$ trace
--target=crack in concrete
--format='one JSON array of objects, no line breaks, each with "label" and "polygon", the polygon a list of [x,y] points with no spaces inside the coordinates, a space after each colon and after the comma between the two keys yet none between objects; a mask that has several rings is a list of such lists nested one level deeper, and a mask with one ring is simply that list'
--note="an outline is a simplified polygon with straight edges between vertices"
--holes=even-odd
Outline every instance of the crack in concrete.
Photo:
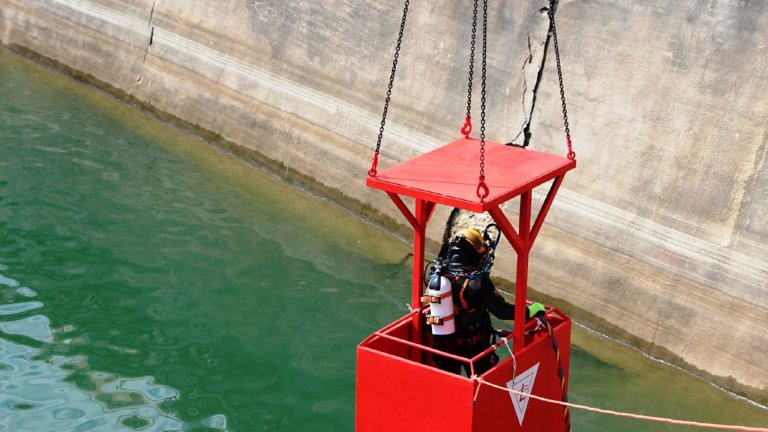
[{"label": "crack in concrete", "polygon": [[[519,133],[506,144],[524,148],[529,145],[532,137],[531,126],[534,113],[538,90],[542,80],[546,63],[547,55],[552,35],[551,30],[548,30],[544,44],[540,63],[538,65],[535,82],[531,91],[531,98],[530,109],[526,110],[526,93],[528,90],[528,83],[525,72],[523,75],[524,80],[523,87],[522,103],[524,112],[528,111]],[[529,32],[528,37],[528,47],[529,55],[526,59],[522,67],[523,71],[533,63],[533,53],[531,47],[531,37]],[[542,14],[548,14],[550,8],[544,7],[538,11]],[[516,143],[519,138],[523,134],[523,144]],[[554,9],[556,10],[558,1],[553,2]],[[551,19],[548,27],[551,29]]]},{"label": "crack in concrete", "polygon": [[[143,56],[141,70],[143,71],[147,56],[150,48],[153,44],[155,27],[152,24],[155,8],[158,0],[153,1],[149,16],[148,24],[149,36],[148,42]],[[141,71],[137,79],[137,83],[141,83],[142,79],[142,74]]]}]

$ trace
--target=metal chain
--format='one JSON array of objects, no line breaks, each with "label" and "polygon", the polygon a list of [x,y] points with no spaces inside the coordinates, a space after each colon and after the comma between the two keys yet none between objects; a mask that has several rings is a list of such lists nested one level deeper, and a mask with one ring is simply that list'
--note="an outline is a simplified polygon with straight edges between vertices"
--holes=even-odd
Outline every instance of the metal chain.
[{"label": "metal chain", "polygon": [[473,15],[472,30],[471,35],[470,56],[468,77],[467,96],[467,105],[465,122],[461,130],[461,132],[467,139],[472,130],[471,115],[472,93],[474,69],[475,49],[476,43],[477,21],[478,0],[474,0]]},{"label": "metal chain", "polygon": [[368,173],[371,176],[375,176],[377,172],[378,157],[383,136],[388,109],[394,83],[398,60],[404,32],[409,4],[409,0],[405,0],[395,51],[388,85],[380,127],[375,150],[371,167]]},{"label": "metal chain", "polygon": [[487,50],[488,16],[488,0],[483,0],[483,35],[482,58],[481,93],[481,112],[480,153],[480,165],[479,182],[477,192],[478,197],[482,200],[488,196],[489,192],[487,185],[485,183],[484,167],[485,153],[485,136],[486,114],[486,99],[487,65]]},{"label": "metal chain", "polygon": [[550,6],[548,12],[550,20],[550,31],[552,35],[553,44],[555,52],[557,72],[558,76],[564,123],[566,138],[566,142],[568,151],[567,156],[570,160],[575,160],[575,153],[572,148],[572,143],[570,133],[565,96],[563,78],[559,52],[559,48],[556,30],[555,19],[555,4],[556,0],[550,0]]}]

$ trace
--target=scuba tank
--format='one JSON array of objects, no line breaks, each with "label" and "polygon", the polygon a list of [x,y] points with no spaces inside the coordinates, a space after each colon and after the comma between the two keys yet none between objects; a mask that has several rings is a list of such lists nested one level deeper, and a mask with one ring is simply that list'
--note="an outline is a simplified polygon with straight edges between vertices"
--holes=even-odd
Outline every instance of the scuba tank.
[{"label": "scuba tank", "polygon": [[452,283],[450,279],[443,275],[442,264],[439,259],[435,261],[435,267],[427,285],[426,295],[422,298],[422,302],[430,304],[430,313],[427,317],[427,323],[431,325],[432,335],[449,335],[454,334],[456,330],[454,316],[454,311],[452,287]]}]

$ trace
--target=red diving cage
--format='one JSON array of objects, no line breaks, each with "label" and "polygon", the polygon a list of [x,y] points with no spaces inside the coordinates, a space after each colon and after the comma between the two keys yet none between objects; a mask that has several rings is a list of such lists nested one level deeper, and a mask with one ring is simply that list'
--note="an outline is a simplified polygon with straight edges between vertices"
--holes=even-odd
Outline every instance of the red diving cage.
[{"label": "red diving cage", "polygon": [[[424,318],[428,308],[415,307],[413,311],[366,338],[357,348],[356,432],[416,431],[423,427],[443,431],[565,431],[569,426],[568,411],[563,406],[533,398],[528,395],[561,401],[567,393],[571,321],[565,314],[551,307],[547,307],[545,328],[535,329],[536,321],[525,322],[525,307],[516,307],[514,334],[487,349],[508,351],[507,357],[479,377],[452,374],[438,369],[432,361],[432,354],[451,355],[431,349],[431,334]],[[462,138],[437,149],[377,173],[372,169],[367,179],[367,186],[385,191],[414,228],[412,304],[419,306],[423,282],[426,227],[437,203],[479,213],[488,212],[517,254],[515,301],[517,305],[526,305],[529,253],[566,172],[576,167],[575,159],[485,141],[485,182],[488,194],[480,194],[477,173],[464,167],[477,166],[480,139]],[[501,204],[520,196],[519,222],[516,230],[501,209]],[[549,184],[549,190],[536,217],[532,219],[532,192],[535,187]],[[413,211],[401,200],[401,195],[413,198]],[[483,353],[472,359],[456,358],[470,364],[482,357]]]}]

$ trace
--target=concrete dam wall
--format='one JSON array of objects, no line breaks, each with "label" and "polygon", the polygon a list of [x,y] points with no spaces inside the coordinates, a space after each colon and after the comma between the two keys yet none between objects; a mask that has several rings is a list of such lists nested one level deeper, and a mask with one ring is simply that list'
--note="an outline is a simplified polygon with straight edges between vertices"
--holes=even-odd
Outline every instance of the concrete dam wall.
[{"label": "concrete dam wall", "polygon": [[[741,0],[626,2],[602,0],[559,0],[557,22],[569,118],[578,165],[566,178],[531,255],[530,284],[543,298],[556,303],[581,322],[627,341],[650,355],[662,358],[760,403],[768,403],[768,173],[768,29],[768,2]],[[375,145],[403,4],[397,1],[320,0],[287,2],[244,0],[190,1],[180,0],[4,0],[0,5],[0,43],[45,61],[191,128],[239,155],[271,165],[290,180],[306,183],[361,214],[405,233],[404,220],[384,192],[366,189],[364,181]],[[472,3],[434,0],[411,2],[379,163],[381,169],[456,139],[465,118]],[[547,47],[548,1],[504,1],[489,2],[487,136],[492,141],[522,143],[529,132],[533,150],[565,155],[563,116],[552,49]],[[494,274],[514,281],[514,253],[507,245],[499,253]],[[451,209],[438,209],[427,235],[438,243]],[[475,89],[479,89],[479,61],[475,71]],[[474,93],[475,120],[481,98]],[[513,218],[516,201],[504,208]]]}]

